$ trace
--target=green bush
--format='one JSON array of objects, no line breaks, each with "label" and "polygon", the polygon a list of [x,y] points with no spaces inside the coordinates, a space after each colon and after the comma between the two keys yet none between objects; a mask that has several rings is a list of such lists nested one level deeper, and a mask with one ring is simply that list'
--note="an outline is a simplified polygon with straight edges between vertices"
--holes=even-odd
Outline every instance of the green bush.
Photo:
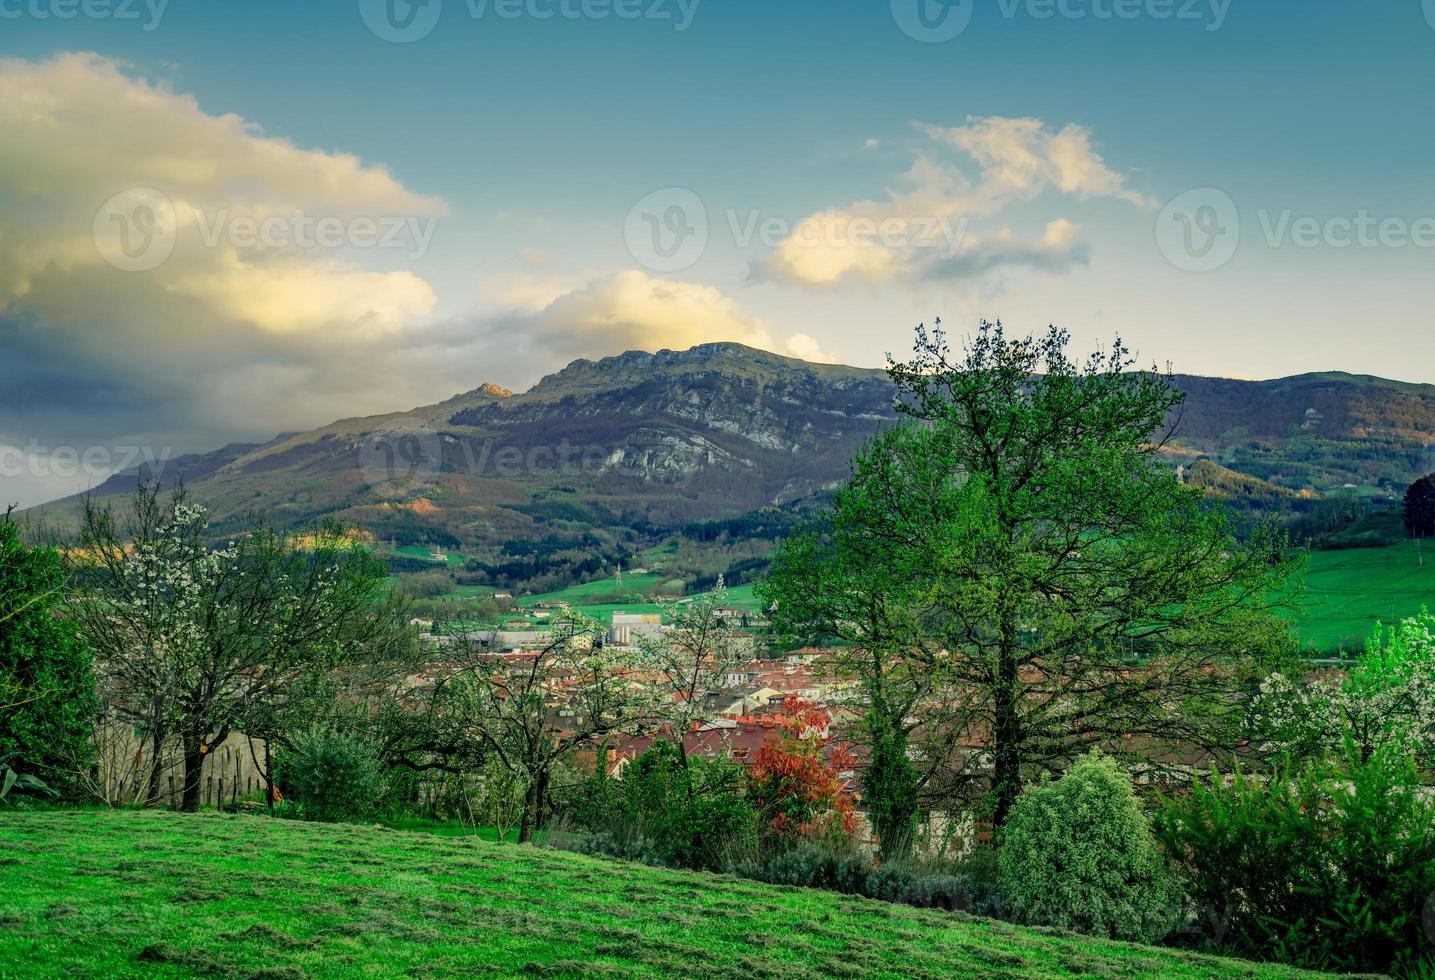
[{"label": "green bush", "polygon": [[[21,772],[16,766],[18,761],[14,755],[0,758],[0,804],[19,799],[20,794],[34,794],[48,796],[58,795],[45,783],[33,774]],[[11,797],[12,792],[16,795]]]},{"label": "green bush", "polygon": [[[952,911],[976,911],[976,901],[971,882],[964,877],[946,874],[930,874],[916,877],[911,880],[902,894],[900,902],[922,908],[937,908]],[[990,914],[984,910],[978,914]]]},{"label": "green bush", "polygon": [[1177,863],[1198,913],[1196,923],[1213,946],[1232,953],[1328,970],[1435,975],[1435,959],[1421,927],[1422,906],[1435,891],[1435,802],[1422,795],[1427,790],[1413,761],[1397,753],[1382,750],[1365,759],[1360,753],[1280,767],[1260,779],[1240,772],[1226,779],[1217,774],[1185,793],[1167,798],[1156,820],[1157,835]]},{"label": "green bush", "polygon": [[872,869],[870,860],[855,855],[834,853],[809,842],[804,842],[772,858],[755,876],[766,883],[824,889],[850,894],[865,894]]},{"label": "green bush", "polygon": [[745,795],[745,776],[739,764],[726,759],[689,758],[685,763],[675,745],[662,740],[627,766],[622,779],[610,779],[601,771],[561,801],[564,818],[608,843],[592,844],[619,856],[655,852],[666,866],[725,872],[755,853],[757,816]]},{"label": "green bush", "polygon": [[44,785],[73,798],[81,793],[71,774],[87,770],[93,761],[92,723],[98,712],[97,686],[90,653],[71,620],[57,615],[69,582],[61,554],[50,548],[28,548],[20,539],[19,528],[0,507],[0,754],[16,777],[28,776],[22,787]]},{"label": "green bush", "polygon": [[807,887],[860,895],[883,901],[997,917],[1002,915],[1003,903],[994,884],[960,870],[961,865],[950,865],[948,871],[918,871],[904,863],[890,862],[874,867],[869,858],[848,850],[834,849],[819,842],[806,841],[769,859],[765,864],[750,862],[735,869],[739,875],[772,884]]},{"label": "green bush", "polygon": [[886,863],[874,869],[869,875],[864,888],[864,894],[871,898],[894,903],[903,902],[906,894],[916,876],[909,870],[895,863]]},{"label": "green bush", "polygon": [[1173,883],[1127,773],[1113,759],[1094,753],[1078,761],[1059,781],[1030,787],[1017,801],[1000,836],[999,880],[1009,911],[1015,920],[1134,941],[1154,942],[1166,936],[1176,920],[1177,898]]},{"label": "green bush", "polygon": [[360,737],[316,726],[298,737],[292,747],[280,753],[278,765],[279,781],[286,795],[297,800],[306,819],[331,822],[364,820],[374,815],[384,794],[384,780],[377,751],[370,742]]},{"label": "green bush", "polygon": [[607,857],[660,867],[669,867],[669,851],[660,843],[638,836],[619,836],[603,833],[583,833],[575,836],[555,838],[554,844],[562,849],[591,856]]}]

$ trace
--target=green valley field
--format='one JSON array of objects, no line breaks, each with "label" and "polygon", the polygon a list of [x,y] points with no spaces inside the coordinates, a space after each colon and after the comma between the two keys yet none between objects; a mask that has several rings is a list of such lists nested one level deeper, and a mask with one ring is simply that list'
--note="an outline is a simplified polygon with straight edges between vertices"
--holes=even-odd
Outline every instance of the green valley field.
[{"label": "green valley field", "polygon": [[[624,612],[636,614],[656,614],[665,610],[662,604],[644,601],[624,602],[611,594],[612,580],[607,580],[531,597],[524,597],[519,605],[525,610],[531,610],[540,602],[567,601],[574,610],[606,624],[611,624],[613,612]],[[751,585],[730,587],[726,591],[726,605],[748,612],[757,612],[760,604]],[[687,598],[700,598],[711,594],[704,593]]]},{"label": "green valley field", "polygon": [[1390,624],[1419,613],[1425,605],[1435,609],[1435,543],[1425,548],[1423,568],[1415,542],[1406,542],[1385,547],[1363,548],[1311,552],[1306,581],[1305,612],[1299,623],[1302,643],[1322,653],[1355,652],[1363,650],[1365,642],[1378,623]]},{"label": "green valley field", "polygon": [[[1435,608],[1435,542],[1424,549],[1424,565],[1415,543],[1406,541],[1396,545],[1312,551],[1307,568],[1305,606],[1296,623],[1302,644],[1319,654],[1358,653],[1378,623],[1390,624],[1419,613],[1425,607]],[[624,592],[649,593],[665,588],[677,592],[681,583],[670,581],[660,574],[625,576],[623,588],[611,577],[521,599],[516,614],[530,613],[539,602],[566,601],[576,610],[609,625],[613,612],[659,613],[663,606],[648,601],[621,601]],[[750,584],[727,589],[727,605],[755,613],[760,605]],[[458,594],[465,597],[492,594],[493,587],[460,587]]]},{"label": "green valley field", "polygon": [[0,976],[204,975],[226,977],[379,976],[478,973],[489,975],[834,977],[1043,976],[1165,977],[1300,976],[1299,971],[1086,938],[820,892],[592,859],[561,852],[365,827],[276,821],[261,817],[155,812],[48,811],[0,816]]}]

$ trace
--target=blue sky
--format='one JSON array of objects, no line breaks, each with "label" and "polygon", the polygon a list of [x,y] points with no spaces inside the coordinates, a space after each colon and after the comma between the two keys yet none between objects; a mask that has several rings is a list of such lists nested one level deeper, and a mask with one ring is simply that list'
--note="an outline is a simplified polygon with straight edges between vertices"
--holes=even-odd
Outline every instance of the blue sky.
[{"label": "blue sky", "polygon": [[[956,328],[999,316],[1019,331],[1064,323],[1084,347],[1119,333],[1144,356],[1189,372],[1263,378],[1330,368],[1435,382],[1435,246],[1435,119],[1435,1],[1251,0],[969,0],[971,21],[955,39],[925,44],[902,31],[917,0],[634,2],[659,17],[553,15],[559,0],[518,0],[513,18],[446,0],[431,33],[410,43],[388,43],[367,28],[358,2],[168,2],[157,22],[142,2],[127,16],[56,18],[66,0],[0,0],[0,48],[14,93],[54,91],[45,123],[11,113],[21,138],[0,152],[0,220],[27,249],[0,253],[18,272],[0,290],[0,336],[30,379],[52,370],[108,399],[0,402],[0,444],[141,440],[186,449],[430,401],[490,380],[521,388],[570,357],[725,338],[870,366],[907,347],[913,324],[938,314]],[[155,187],[184,212],[211,216],[246,207],[431,219],[433,237],[421,253],[344,247],[319,256],[222,244],[197,257],[185,236],[165,267],[122,279],[101,263],[54,259],[113,193]],[[783,235],[824,214],[838,225],[865,214],[913,225],[967,220],[949,263],[903,245],[812,256]],[[706,248],[675,270],[634,255],[630,208],[670,187],[693,194],[710,223]],[[1208,257],[1169,254],[1190,222],[1197,233],[1213,226],[1234,252],[1209,271],[1191,271]],[[1343,248],[1343,224],[1365,216],[1388,231]],[[84,170],[25,154],[25,141],[59,157],[118,162]],[[767,221],[777,230],[769,240],[736,241],[732,228]],[[301,155],[275,171],[271,140]],[[180,99],[151,115],[145,91]],[[1206,191],[1170,213],[1167,203],[1198,187]],[[132,351],[162,344],[159,360]],[[1292,222],[1319,226],[1300,240]]]}]

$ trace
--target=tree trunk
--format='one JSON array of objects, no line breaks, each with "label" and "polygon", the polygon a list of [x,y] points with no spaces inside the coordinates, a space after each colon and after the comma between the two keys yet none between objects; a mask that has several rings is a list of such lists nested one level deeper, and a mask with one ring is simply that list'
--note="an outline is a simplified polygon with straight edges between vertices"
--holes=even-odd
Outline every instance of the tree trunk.
[{"label": "tree trunk", "polygon": [[256,768],[260,769],[264,785],[266,809],[271,818],[273,816],[275,795],[270,758],[270,743],[267,738],[264,743],[265,747],[264,761],[261,765],[259,761],[252,736],[245,735],[251,759]]},{"label": "tree trunk", "polygon": [[159,802],[161,789],[160,784],[162,769],[162,756],[165,734],[161,728],[153,727],[151,734],[151,755],[148,782],[144,802],[146,806],[154,806]]},{"label": "tree trunk", "polygon": [[993,828],[1002,828],[1021,789],[1020,721],[1018,714],[1018,670],[1015,656],[1004,650],[1000,658],[998,687],[995,694],[993,737],[995,806],[993,817]]},{"label": "tree trunk", "polygon": [[549,771],[545,770],[540,776],[537,782],[536,793],[535,820],[536,826],[540,828],[545,827],[547,822],[546,815],[550,777]]},{"label": "tree trunk", "polygon": [[876,708],[869,714],[871,758],[863,783],[863,791],[873,829],[879,840],[879,855],[884,862],[910,855],[917,814],[915,775],[906,756],[906,736],[899,719],[894,722],[885,711]]},{"label": "tree trunk", "polygon": [[184,783],[181,810],[187,813],[197,812],[200,805],[202,776],[205,754],[202,750],[203,743],[200,738],[187,736],[183,739],[184,759]]},{"label": "tree trunk", "polygon": [[536,806],[537,788],[537,779],[530,781],[525,791],[523,811],[519,829],[518,844],[524,844],[531,843],[533,831]]},{"label": "tree trunk", "polygon": [[264,777],[266,789],[266,802],[269,815],[273,816],[277,794],[273,772],[272,759],[270,745],[270,740],[265,738],[264,765]]}]

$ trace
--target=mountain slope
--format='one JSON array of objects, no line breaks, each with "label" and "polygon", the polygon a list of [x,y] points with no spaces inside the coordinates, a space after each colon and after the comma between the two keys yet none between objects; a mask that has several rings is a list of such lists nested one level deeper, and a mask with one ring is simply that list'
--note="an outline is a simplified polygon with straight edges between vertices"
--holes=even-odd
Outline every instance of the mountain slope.
[{"label": "mountain slope", "polygon": [[[439,546],[468,556],[471,581],[540,589],[609,569],[618,560],[642,554],[699,521],[698,541],[771,540],[791,523],[791,515],[848,475],[852,456],[865,440],[893,419],[893,390],[884,371],[808,363],[733,344],[708,344],[685,351],[631,352],[597,361],[579,360],[520,395],[489,385],[410,412],[336,422],[321,429],[175,461],[159,475],[169,482],[181,473],[194,496],[210,506],[220,533],[252,509],[290,527],[330,514],[367,528],[386,544]],[[1228,490],[1238,481],[1229,471],[1256,479],[1263,499],[1279,502],[1303,490],[1328,491],[1350,483],[1389,496],[1435,465],[1427,435],[1435,432],[1435,388],[1338,373],[1257,382],[1178,376],[1175,382],[1189,397],[1177,420],[1173,459],[1210,462]],[[74,499],[39,509],[60,524],[74,521]],[[102,496],[129,491],[134,477],[112,478],[98,491]],[[751,558],[751,549],[734,549],[728,558]]]}]

